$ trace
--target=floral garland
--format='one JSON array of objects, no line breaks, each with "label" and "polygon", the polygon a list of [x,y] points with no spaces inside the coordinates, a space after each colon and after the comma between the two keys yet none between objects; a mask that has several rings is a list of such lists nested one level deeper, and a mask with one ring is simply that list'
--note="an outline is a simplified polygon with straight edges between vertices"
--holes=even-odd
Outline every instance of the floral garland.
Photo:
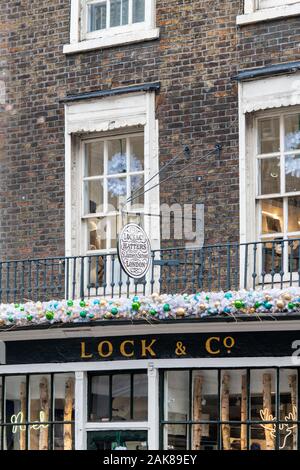
[{"label": "floral garland", "polygon": [[162,295],[155,293],[148,296],[136,296],[129,298],[112,299],[98,298],[86,300],[69,300],[41,302],[29,302],[22,304],[0,304],[0,326],[24,326],[59,323],[79,323],[100,320],[122,319],[133,320],[149,319],[164,320],[188,318],[231,317],[252,316],[269,316],[286,314],[287,315],[300,313],[300,288],[290,288],[285,290],[275,289],[267,291],[248,291],[244,290],[238,291],[188,294]]}]

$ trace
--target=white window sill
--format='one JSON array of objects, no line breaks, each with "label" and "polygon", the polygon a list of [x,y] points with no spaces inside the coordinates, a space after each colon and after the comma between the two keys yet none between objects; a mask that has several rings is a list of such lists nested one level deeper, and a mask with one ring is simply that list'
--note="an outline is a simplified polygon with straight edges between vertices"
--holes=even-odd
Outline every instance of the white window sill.
[{"label": "white window sill", "polygon": [[138,42],[153,40],[159,38],[159,28],[153,28],[153,29],[137,31],[133,31],[121,34],[86,40],[79,42],[66,45],[63,48],[63,53],[68,54],[106,48]]},{"label": "white window sill", "polygon": [[265,9],[255,11],[255,12],[237,16],[236,24],[243,25],[265,21],[268,21],[281,18],[300,15],[300,1],[299,3],[290,5],[286,5],[284,6]]}]

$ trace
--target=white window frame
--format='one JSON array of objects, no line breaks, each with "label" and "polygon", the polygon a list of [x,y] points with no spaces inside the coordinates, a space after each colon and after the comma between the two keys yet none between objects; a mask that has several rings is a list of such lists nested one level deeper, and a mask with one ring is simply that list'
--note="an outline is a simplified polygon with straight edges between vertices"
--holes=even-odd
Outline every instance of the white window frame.
[{"label": "white window frame", "polygon": [[292,3],[291,2],[295,0],[274,0],[274,6],[266,8],[259,8],[259,0],[244,0],[244,14],[238,15],[236,21],[238,25],[242,25],[265,21],[292,16],[300,15],[300,1],[296,1]]},{"label": "white window frame", "polygon": [[[295,111],[300,109],[300,97],[299,86],[300,74],[296,73],[292,75],[273,76],[247,81],[241,81],[239,84],[239,164],[240,186],[240,243],[252,243],[258,240],[259,234],[257,206],[256,154],[255,150],[256,136],[256,117],[258,112],[260,116],[271,114],[275,115],[287,110],[287,114],[291,114]],[[244,260],[241,255],[240,266],[240,285],[244,286]],[[253,261],[248,258],[248,285],[252,286],[251,274]],[[261,265],[255,270],[259,272]],[[264,281],[268,282],[267,277]]]},{"label": "white window frame", "polygon": [[116,27],[106,27],[106,29],[90,32],[87,31],[87,0],[71,0],[70,38],[70,44],[64,45],[63,52],[66,54],[105,48],[132,43],[157,39],[159,36],[159,30],[156,26],[156,0],[145,0],[145,21]]},{"label": "white window frame", "polygon": [[[145,181],[153,177],[152,181],[154,188],[144,193],[144,212],[149,215],[144,217],[144,228],[150,239],[152,250],[160,250],[160,225],[159,218],[154,214],[159,214],[160,200],[159,178],[158,173],[159,169],[158,150],[158,122],[155,118],[155,91],[148,92],[126,93],[119,95],[99,98],[82,102],[77,102],[65,105],[65,256],[74,256],[91,254],[96,255],[109,252],[116,253],[116,249],[112,250],[95,250],[87,252],[86,231],[84,226],[81,222],[83,218],[83,193],[82,189],[83,166],[83,147],[82,142],[87,138],[128,134],[132,134],[132,129],[143,129],[144,137],[144,169]],[[123,208],[130,213],[130,205]]]}]

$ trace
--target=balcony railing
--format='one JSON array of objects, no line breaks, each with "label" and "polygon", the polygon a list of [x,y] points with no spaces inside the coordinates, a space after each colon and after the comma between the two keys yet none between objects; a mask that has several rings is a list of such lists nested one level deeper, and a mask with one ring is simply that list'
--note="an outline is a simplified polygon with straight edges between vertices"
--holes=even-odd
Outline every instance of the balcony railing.
[{"label": "balcony railing", "polygon": [[98,254],[94,255],[6,261],[0,262],[0,303],[16,303],[28,301],[44,301],[52,299],[84,298],[97,296],[112,297],[129,296],[133,294],[170,293],[189,293],[203,291],[211,291],[270,288],[292,286],[300,286],[300,239],[288,239],[239,244],[224,244],[205,246],[199,249],[171,248],[152,251],[152,261],[150,269],[145,278],[138,280],[132,280],[122,271],[116,254]]}]

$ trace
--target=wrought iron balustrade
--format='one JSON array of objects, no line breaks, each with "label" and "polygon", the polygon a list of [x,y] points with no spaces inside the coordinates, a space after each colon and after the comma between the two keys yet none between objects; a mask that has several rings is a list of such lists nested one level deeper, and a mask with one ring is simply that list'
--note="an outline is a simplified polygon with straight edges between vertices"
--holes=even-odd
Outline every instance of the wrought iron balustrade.
[{"label": "wrought iron balustrade", "polygon": [[152,251],[152,262],[148,274],[141,280],[132,280],[122,271],[116,254],[97,254],[82,256],[42,258],[36,259],[5,261],[0,262],[0,303],[16,303],[28,301],[43,301],[52,299],[75,298],[84,298],[97,296],[112,297],[129,296],[135,294],[150,294],[154,292],[167,293],[189,293],[203,291],[237,290],[241,288],[250,289],[282,287],[295,285],[300,286],[300,239],[290,239],[286,240],[277,239],[244,244],[232,243],[205,246],[197,249],[175,248],[168,248]]}]

